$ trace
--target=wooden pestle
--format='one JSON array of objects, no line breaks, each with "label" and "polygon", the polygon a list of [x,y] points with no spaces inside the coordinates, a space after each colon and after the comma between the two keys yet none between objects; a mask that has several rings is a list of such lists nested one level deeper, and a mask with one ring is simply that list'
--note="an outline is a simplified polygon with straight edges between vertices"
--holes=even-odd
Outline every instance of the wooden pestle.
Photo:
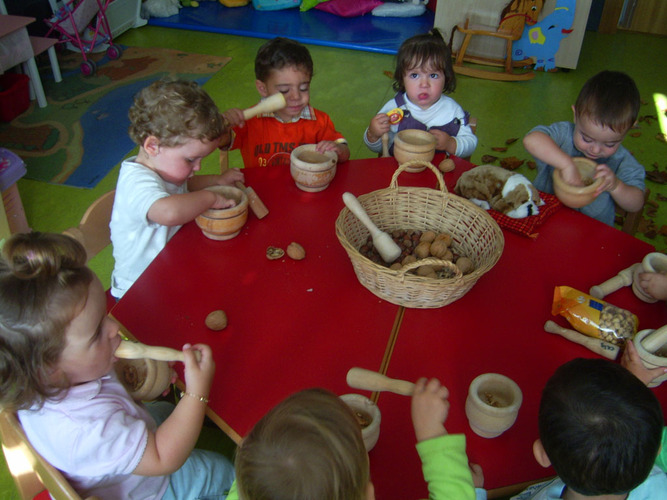
[{"label": "wooden pestle", "polygon": [[607,295],[616,291],[625,286],[632,285],[634,273],[637,267],[642,265],[641,263],[637,263],[621,271],[615,276],[604,282],[598,285],[591,287],[589,291],[590,295],[601,300]]},{"label": "wooden pestle", "polygon": [[412,382],[390,378],[380,373],[361,368],[355,367],[349,370],[347,374],[346,380],[349,386],[358,389],[373,391],[387,391],[402,395],[411,396],[414,390],[414,385]]},{"label": "wooden pestle", "polygon": [[401,249],[393,240],[389,234],[380,230],[372,221],[361,204],[352,193],[346,192],[342,195],[344,203],[347,207],[362,223],[369,231],[372,237],[373,245],[385,262],[390,263],[397,259],[401,254]]},{"label": "wooden pestle", "polygon": [[648,352],[653,354],[654,353],[667,343],[667,325],[655,330],[646,336],[642,341],[642,347]]},{"label": "wooden pestle", "polygon": [[[177,361],[184,362],[184,356],[183,352],[171,348],[158,346],[149,346],[136,341],[126,340],[122,340],[114,354],[117,358],[126,359],[139,359],[146,358],[161,361]],[[202,358],[199,351],[194,351],[198,361]]]},{"label": "wooden pestle", "polygon": [[268,209],[256,193],[252,187],[246,186],[240,181],[236,181],[235,186],[245,192],[248,199],[249,205],[251,209],[257,218],[261,219],[269,213]]},{"label": "wooden pestle", "polygon": [[284,95],[279,92],[262,100],[256,105],[250,108],[243,110],[244,119],[246,120],[263,113],[268,113],[282,109],[286,107],[286,101]]},{"label": "wooden pestle", "polygon": [[544,330],[548,332],[560,335],[573,342],[581,345],[602,356],[612,360],[616,359],[619,352],[619,346],[599,339],[587,336],[584,334],[571,329],[564,328],[552,321],[548,320],[544,326]]}]

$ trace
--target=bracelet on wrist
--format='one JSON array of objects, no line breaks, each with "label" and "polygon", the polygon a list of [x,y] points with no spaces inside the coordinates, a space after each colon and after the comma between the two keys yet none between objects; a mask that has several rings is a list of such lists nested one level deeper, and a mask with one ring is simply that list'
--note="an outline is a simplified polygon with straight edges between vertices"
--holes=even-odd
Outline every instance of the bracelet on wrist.
[{"label": "bracelet on wrist", "polygon": [[206,404],[210,401],[207,397],[183,391],[180,393],[180,397],[182,398],[186,396],[193,398],[201,402]]}]

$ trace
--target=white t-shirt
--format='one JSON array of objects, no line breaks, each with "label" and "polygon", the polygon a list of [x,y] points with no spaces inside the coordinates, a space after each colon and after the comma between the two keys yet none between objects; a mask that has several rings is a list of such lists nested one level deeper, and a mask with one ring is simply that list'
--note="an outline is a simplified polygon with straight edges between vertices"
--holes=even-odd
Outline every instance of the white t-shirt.
[{"label": "white t-shirt", "polygon": [[116,298],[120,299],[162,249],[173,235],[179,230],[181,226],[166,226],[150,222],[147,217],[148,210],[157,200],[175,194],[187,193],[187,182],[179,186],[165,181],[156,172],[134,161],[137,157],[132,157],[123,161],[119,175],[110,225],[115,265],[111,279],[111,294]]}]

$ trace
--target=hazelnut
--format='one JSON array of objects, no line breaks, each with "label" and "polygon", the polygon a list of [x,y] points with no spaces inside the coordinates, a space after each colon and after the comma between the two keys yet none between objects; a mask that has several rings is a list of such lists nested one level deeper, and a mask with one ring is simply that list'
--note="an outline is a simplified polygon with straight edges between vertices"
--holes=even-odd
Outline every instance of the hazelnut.
[{"label": "hazelnut", "polygon": [[299,244],[295,242],[291,242],[288,246],[286,250],[287,255],[294,260],[301,260],[305,258],[305,251],[303,247]]},{"label": "hazelnut", "polygon": [[402,269],[403,266],[398,262],[394,262],[389,268],[389,269],[394,270],[398,270]]},{"label": "hazelnut", "polygon": [[450,246],[452,241],[452,236],[449,234],[445,233],[441,233],[436,236],[435,240],[440,240],[444,241],[447,245],[448,246]]},{"label": "hazelnut", "polygon": [[224,329],[227,326],[228,322],[226,314],[223,310],[215,310],[208,314],[205,320],[205,323],[208,328],[212,330],[217,331]]},{"label": "hazelnut", "polygon": [[405,266],[411,263],[416,262],[417,258],[413,255],[407,255],[401,262],[402,266]]}]

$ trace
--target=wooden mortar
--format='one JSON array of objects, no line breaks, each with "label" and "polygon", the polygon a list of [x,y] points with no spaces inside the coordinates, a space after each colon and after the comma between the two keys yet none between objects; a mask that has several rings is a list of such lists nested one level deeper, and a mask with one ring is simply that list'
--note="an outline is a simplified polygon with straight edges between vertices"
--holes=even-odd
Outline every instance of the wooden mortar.
[{"label": "wooden mortar", "polygon": [[487,373],[478,376],[471,383],[465,406],[465,410],[471,429],[481,437],[490,438],[497,437],[512,426],[517,418],[519,409],[522,403],[522,393],[518,385],[511,379],[503,375],[495,373]]},{"label": "wooden mortar", "polygon": [[[634,337],[633,342],[642,362],[646,368],[651,369],[662,367],[667,367],[667,325],[655,330],[651,329],[641,330]],[[648,383],[649,388],[658,386],[667,379],[667,372]]]},{"label": "wooden mortar", "polygon": [[317,152],[315,144],[306,144],[298,147],[293,150],[290,156],[290,172],[298,188],[307,192],[318,192],[327,188],[335,176],[337,164],[337,154],[331,150],[324,153]]},{"label": "wooden mortar", "polygon": [[359,394],[345,394],[340,397],[353,411],[362,428],[362,436],[367,453],[373,448],[379,439],[381,416],[379,408],[368,398]]}]

